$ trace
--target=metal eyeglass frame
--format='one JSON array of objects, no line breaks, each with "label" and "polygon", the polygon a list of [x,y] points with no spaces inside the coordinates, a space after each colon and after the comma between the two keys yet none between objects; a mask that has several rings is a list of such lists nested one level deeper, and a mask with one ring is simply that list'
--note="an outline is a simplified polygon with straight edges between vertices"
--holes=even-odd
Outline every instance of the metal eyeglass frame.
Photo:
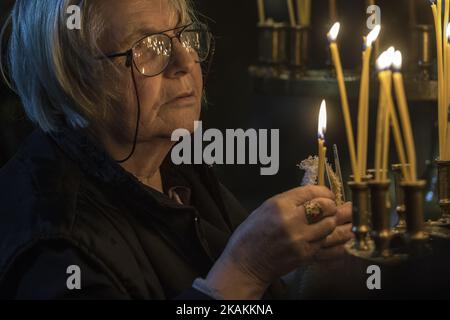
[{"label": "metal eyeglass frame", "polygon": [[[172,61],[174,52],[173,49],[173,39],[177,38],[182,45],[181,37],[182,33],[186,31],[190,27],[198,23],[189,23],[189,24],[170,29],[155,33],[148,34],[144,36],[135,42],[129,50],[123,52],[107,54],[107,55],[99,57],[99,59],[113,59],[119,57],[126,57],[126,66],[129,67],[133,64],[140,74],[147,77],[154,77],[159,75],[165,71],[168,67]],[[162,35],[167,37],[170,41],[170,56],[167,63],[161,71],[152,75],[147,75],[141,72],[134,58],[133,53],[137,45],[139,45],[141,41],[147,38],[156,35]],[[212,34],[209,32],[207,27],[204,27],[204,29],[193,29],[187,31],[204,31],[208,36],[208,51],[206,56],[203,60],[199,59],[201,61],[196,61],[197,63],[201,63],[207,60],[211,52]],[[172,31],[179,30],[177,29],[181,29],[172,36],[167,35],[166,33]]]}]

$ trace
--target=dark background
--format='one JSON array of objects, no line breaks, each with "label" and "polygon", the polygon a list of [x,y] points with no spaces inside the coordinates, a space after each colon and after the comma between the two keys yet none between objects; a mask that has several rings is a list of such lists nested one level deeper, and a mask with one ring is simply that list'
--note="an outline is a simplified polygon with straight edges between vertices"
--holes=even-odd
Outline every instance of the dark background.
[{"label": "dark background", "polygon": [[[257,19],[256,0],[195,0],[197,9],[205,16],[216,38],[216,54],[207,84],[208,107],[203,111],[204,126],[222,129],[229,128],[280,128],[280,172],[274,176],[259,176],[260,166],[215,166],[223,181],[249,209],[253,209],[265,199],[275,194],[299,185],[302,175],[296,166],[301,160],[316,153],[316,140],[318,107],[322,98],[320,89],[304,97],[275,94],[256,93],[255,83],[248,71],[249,66],[256,62],[257,52]],[[381,6],[383,31],[381,49],[393,44],[404,52],[405,64],[414,65],[414,58],[409,54],[417,44],[410,39],[411,26],[420,23],[432,23],[432,17],[428,2],[424,0],[376,1]],[[338,14],[342,27],[339,39],[344,68],[359,71],[361,60],[361,39],[368,31],[365,26],[366,16],[364,0],[338,0]],[[9,159],[32,128],[23,115],[18,98],[3,85],[0,85],[0,165]],[[419,157],[420,169],[424,174],[426,161],[433,157],[432,150],[435,118],[435,103],[411,103],[413,123]],[[313,22],[311,50],[312,56],[311,67],[317,69],[327,68],[328,53],[326,35],[330,25],[327,0],[313,0]],[[344,166],[344,174],[348,174],[346,142],[339,100],[328,101],[328,121],[327,144],[337,143],[341,151],[341,160]],[[268,15],[279,21],[287,21],[286,1],[282,0],[266,0]],[[5,16],[13,2],[12,0],[0,0],[1,16]],[[351,101],[352,113],[355,117],[357,101]],[[410,10],[412,2],[417,6],[414,12]]]}]

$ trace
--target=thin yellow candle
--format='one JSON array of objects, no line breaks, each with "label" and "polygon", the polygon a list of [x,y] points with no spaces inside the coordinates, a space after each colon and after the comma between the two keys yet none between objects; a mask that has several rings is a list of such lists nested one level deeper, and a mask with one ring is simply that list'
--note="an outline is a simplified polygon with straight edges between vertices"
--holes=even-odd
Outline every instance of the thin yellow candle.
[{"label": "thin yellow candle", "polygon": [[400,71],[402,66],[402,56],[400,51],[396,51],[395,53],[393,65],[395,70],[393,76],[395,90],[397,102],[399,110],[402,127],[405,139],[406,147],[406,151],[408,156],[408,160],[410,171],[410,177],[413,182],[417,181],[416,149],[415,148],[413,133],[410,118],[406,96],[404,86],[403,76]]},{"label": "thin yellow candle", "polygon": [[380,181],[384,179],[383,174],[384,170],[383,170],[387,161],[387,149],[389,141],[389,127],[387,105],[386,89],[385,91],[382,83],[387,83],[389,86],[390,78],[389,69],[392,63],[390,55],[388,51],[384,51],[377,60],[378,77],[380,86],[379,93],[379,102],[377,120],[376,135],[375,158],[375,177],[376,181]]},{"label": "thin yellow candle", "polygon": [[311,0],[297,0],[297,13],[298,23],[303,26],[308,26],[310,25],[311,7]]},{"label": "thin yellow candle", "polygon": [[287,0],[288,10],[290,21],[291,28],[296,26],[296,20],[295,16],[294,5],[293,0]]},{"label": "thin yellow candle", "polygon": [[387,76],[390,72],[386,72],[386,84],[380,83],[380,89],[384,91],[385,102],[384,111],[385,113],[383,119],[383,137],[382,158],[381,179],[381,181],[387,181],[387,172],[389,159],[390,139],[390,120],[389,115],[388,98],[386,94],[387,91],[383,88],[386,86],[390,87],[391,83],[391,75]]},{"label": "thin yellow candle", "polygon": [[379,35],[381,27],[378,24],[368,35],[365,39],[365,47],[363,53],[363,63],[361,76],[358,115],[358,144],[357,149],[358,155],[357,159],[361,177],[364,177],[367,167],[367,153],[368,137],[369,115],[369,86],[370,82],[369,78],[370,74],[370,62],[372,50],[372,45]]},{"label": "thin yellow candle", "polygon": [[355,144],[351,119],[347,95],[342,66],[339,53],[338,47],[336,43],[336,39],[340,29],[340,25],[337,21],[333,26],[328,34],[328,38],[330,42],[330,49],[332,58],[336,71],[336,73],[341,100],[341,105],[343,113],[350,156],[351,164],[352,169],[355,181],[360,182],[361,181],[356,158]]},{"label": "thin yellow candle", "polygon": [[366,90],[368,90],[366,82],[366,76],[369,77],[369,72],[368,61],[370,61],[370,55],[372,50],[371,46],[364,49],[362,55],[362,59],[363,63],[362,67],[360,85],[359,99],[358,110],[357,135],[357,160],[359,168],[360,175],[362,178],[365,174],[364,155],[364,146],[365,128],[366,124],[365,120],[366,116],[366,97],[367,96]]},{"label": "thin yellow candle", "polygon": [[[443,22],[444,31],[445,31],[449,22],[449,12],[448,7],[450,3],[450,0],[445,0],[444,3],[445,3],[444,12],[444,24]],[[447,58],[447,57],[445,53],[446,51],[447,36],[447,32],[443,32],[442,37],[443,48],[444,52],[443,61],[444,68],[447,68],[447,63],[448,65]],[[447,80],[445,80],[446,82],[447,84]],[[444,90],[447,91],[447,89]]]},{"label": "thin yellow candle", "polygon": [[325,137],[326,125],[327,121],[326,106],[326,102],[327,101],[323,100],[320,107],[318,125],[318,153],[319,157],[318,170],[318,185],[325,186],[325,165],[326,159],[325,161],[326,156]]},{"label": "thin yellow candle", "polygon": [[301,25],[305,25],[305,0],[296,0],[297,6],[297,19],[299,24]]},{"label": "thin yellow candle", "polygon": [[305,0],[305,25],[308,26],[311,24],[311,1],[313,0]]},{"label": "thin yellow candle", "polygon": [[[392,96],[392,78],[390,78],[388,83],[381,84],[384,88],[385,92],[385,96],[387,97],[388,125],[391,124],[393,132],[395,145],[401,166],[402,173],[406,181],[411,181],[410,172],[407,168],[406,155],[399,123],[398,118],[396,113]],[[387,179],[387,175],[388,167],[387,162],[385,162],[384,173]],[[388,75],[392,76],[392,72],[390,70]]]},{"label": "thin yellow candle", "polygon": [[444,103],[442,114],[444,129],[441,129],[446,133],[444,137],[444,154],[443,156],[444,160],[448,160],[450,158],[449,143],[450,145],[448,132],[449,128],[448,115],[449,110],[448,110],[450,103],[450,92],[449,88],[450,84],[450,22],[446,26],[446,35],[444,43],[445,51],[445,55],[447,63],[445,65],[445,82],[444,86],[445,96],[445,105]]},{"label": "thin yellow candle", "polygon": [[264,0],[257,0],[258,14],[259,18],[259,22],[261,25],[265,23],[266,18],[265,17],[265,13]]},{"label": "thin yellow candle", "polygon": [[443,51],[443,56],[444,78],[444,87],[445,105],[448,105],[448,87],[449,83],[448,72],[448,65],[449,63],[447,55],[448,47],[448,31],[447,31],[449,20],[449,8],[450,0],[445,0],[444,3],[445,4],[444,9],[443,31],[442,35]]},{"label": "thin yellow candle", "polygon": [[446,153],[444,156],[444,160],[449,161],[450,159],[450,122],[448,122],[447,125],[446,143],[446,149],[445,147]]},{"label": "thin yellow candle", "polygon": [[[386,105],[384,93],[384,90],[379,90],[378,107],[377,114],[376,133],[375,156],[374,164],[375,170],[375,180],[380,182],[381,178],[382,156],[383,134],[383,128],[385,113],[386,115],[385,109]],[[383,76],[381,71],[378,75],[379,79]]]},{"label": "thin yellow candle", "polygon": [[437,5],[433,2],[431,5],[433,15],[435,24],[436,35],[437,55],[438,69],[437,67],[438,81],[438,111],[439,143],[439,152],[441,158],[445,149],[445,133],[444,129],[446,125],[445,122],[447,121],[444,117],[445,104],[444,99],[444,81],[443,58],[442,33],[442,0],[437,0]]},{"label": "thin yellow candle", "polygon": [[[406,156],[399,124],[398,118],[396,113],[392,96],[392,71],[387,68],[380,80],[381,89],[385,91],[386,103],[386,118],[385,118],[383,142],[383,168],[382,172],[383,180],[387,180],[389,152],[389,139],[390,123],[392,125],[394,140],[403,175],[406,181],[410,181],[410,174],[406,167]],[[389,63],[389,67],[391,67],[394,60],[395,53],[395,49],[392,47],[386,51],[388,61],[385,64]]]}]

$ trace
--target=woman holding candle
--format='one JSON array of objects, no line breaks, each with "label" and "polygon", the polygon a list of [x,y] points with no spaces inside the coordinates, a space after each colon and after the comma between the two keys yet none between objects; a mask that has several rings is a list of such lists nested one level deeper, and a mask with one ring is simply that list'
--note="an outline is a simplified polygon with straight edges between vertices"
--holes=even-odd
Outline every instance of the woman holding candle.
[{"label": "woman holding candle", "polygon": [[[82,32],[69,31],[61,18],[72,1],[16,0],[12,16],[8,74],[23,102],[25,111],[38,128],[15,157],[0,172],[1,195],[0,224],[0,297],[38,299],[103,299],[252,299],[282,297],[279,278],[303,264],[316,260],[323,262],[343,256],[343,244],[352,237],[350,229],[351,205],[337,207],[331,190],[316,186],[296,188],[271,198],[249,215],[230,193],[215,177],[211,168],[204,166],[175,166],[168,155],[173,145],[170,133],[181,127],[194,131],[194,121],[199,118],[203,93],[203,71],[207,71],[211,38],[206,27],[198,22],[189,2],[182,0],[83,1],[82,11],[90,13],[83,21]],[[82,290],[67,290],[67,266],[78,265],[82,271]],[[308,224],[305,206],[311,202],[320,207],[322,221]],[[157,49],[147,43],[160,43]]]}]

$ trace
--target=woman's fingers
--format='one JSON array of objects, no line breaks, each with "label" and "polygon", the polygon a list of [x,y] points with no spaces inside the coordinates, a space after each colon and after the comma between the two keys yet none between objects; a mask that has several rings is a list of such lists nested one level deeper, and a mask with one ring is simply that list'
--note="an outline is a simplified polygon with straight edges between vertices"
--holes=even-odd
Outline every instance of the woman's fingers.
[{"label": "woman's fingers", "polygon": [[348,202],[344,204],[338,207],[337,206],[337,211],[336,215],[337,219],[337,223],[338,225],[342,225],[347,223],[351,223],[352,221],[352,203],[350,202]]},{"label": "woman's fingers", "polygon": [[352,225],[350,224],[344,224],[346,225],[337,226],[332,233],[328,235],[324,241],[322,243],[322,247],[325,248],[342,245],[344,244],[354,237],[354,235],[352,231]]},{"label": "woman's fingers", "polygon": [[287,197],[295,201],[296,205],[299,206],[303,205],[305,202],[310,201],[316,198],[325,198],[333,200],[335,199],[333,192],[327,188],[322,186],[317,186],[311,185],[309,186],[295,188],[284,193],[281,195]]},{"label": "woman's fingers", "polygon": [[300,207],[303,223],[309,226],[306,230],[305,235],[307,241],[312,242],[320,240],[328,236],[335,228],[337,224],[335,216],[337,209],[334,200],[327,198],[316,198],[310,201],[320,206],[322,214],[322,217],[320,221],[309,225],[307,217],[307,212],[305,206],[303,205]]},{"label": "woman's fingers", "polygon": [[329,217],[327,217],[316,223],[309,226],[305,235],[306,240],[311,243],[312,242],[316,242],[324,239],[333,232],[336,227],[336,218],[333,216]]},{"label": "woman's fingers", "polygon": [[[323,198],[319,197],[309,201],[310,203],[317,204],[319,205],[322,213],[323,218],[331,216],[335,216],[337,212],[337,208],[335,203],[334,200],[332,200],[328,198]],[[305,204],[304,204],[299,207],[299,208],[302,213],[304,217],[304,223],[308,223],[306,215],[307,214],[305,206]]]}]

